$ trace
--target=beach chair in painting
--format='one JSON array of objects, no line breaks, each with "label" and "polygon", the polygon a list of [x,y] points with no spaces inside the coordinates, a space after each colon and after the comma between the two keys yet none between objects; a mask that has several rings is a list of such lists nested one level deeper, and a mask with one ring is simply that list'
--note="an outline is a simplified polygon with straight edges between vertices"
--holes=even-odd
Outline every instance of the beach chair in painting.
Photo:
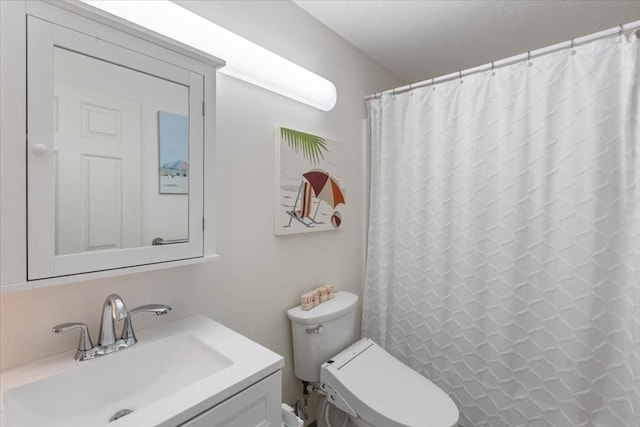
[{"label": "beach chair in painting", "polygon": [[[319,223],[315,221],[315,218],[311,216],[312,212],[314,194],[311,184],[303,180],[300,185],[298,193],[292,209],[286,212],[290,215],[289,224],[285,227],[290,227],[294,219],[306,227],[310,228]],[[299,204],[299,210],[297,208]]]}]

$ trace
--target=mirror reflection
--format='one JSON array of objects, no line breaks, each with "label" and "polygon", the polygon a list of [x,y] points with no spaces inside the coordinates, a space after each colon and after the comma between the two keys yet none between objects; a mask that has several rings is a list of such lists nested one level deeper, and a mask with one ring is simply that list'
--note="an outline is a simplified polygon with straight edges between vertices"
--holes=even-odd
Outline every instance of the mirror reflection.
[{"label": "mirror reflection", "polygon": [[187,87],[167,80],[71,51],[56,47],[54,51],[54,142],[56,175],[56,255],[122,248],[131,248],[188,241],[189,143],[189,100]]}]

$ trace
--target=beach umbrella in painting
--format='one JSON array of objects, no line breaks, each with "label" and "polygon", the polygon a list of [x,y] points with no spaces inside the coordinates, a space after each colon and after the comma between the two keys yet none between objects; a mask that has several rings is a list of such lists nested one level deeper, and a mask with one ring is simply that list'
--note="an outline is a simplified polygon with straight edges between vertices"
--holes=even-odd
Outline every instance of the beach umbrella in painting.
[{"label": "beach umbrella in painting", "polygon": [[320,169],[314,169],[302,175],[310,184],[317,198],[326,202],[333,208],[340,204],[345,204],[344,194],[340,188],[339,183],[325,171]]}]

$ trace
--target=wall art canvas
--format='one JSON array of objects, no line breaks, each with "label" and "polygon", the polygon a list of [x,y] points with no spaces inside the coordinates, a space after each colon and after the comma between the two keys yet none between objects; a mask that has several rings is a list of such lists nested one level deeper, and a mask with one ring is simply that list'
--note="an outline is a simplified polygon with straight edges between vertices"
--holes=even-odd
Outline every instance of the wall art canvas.
[{"label": "wall art canvas", "polygon": [[282,127],[275,129],[275,234],[281,235],[340,229],[344,227],[347,202],[346,191],[346,157],[343,144],[315,135]]},{"label": "wall art canvas", "polygon": [[188,117],[172,113],[159,111],[158,116],[159,154],[159,192],[162,194],[188,194],[189,158],[189,128]]}]

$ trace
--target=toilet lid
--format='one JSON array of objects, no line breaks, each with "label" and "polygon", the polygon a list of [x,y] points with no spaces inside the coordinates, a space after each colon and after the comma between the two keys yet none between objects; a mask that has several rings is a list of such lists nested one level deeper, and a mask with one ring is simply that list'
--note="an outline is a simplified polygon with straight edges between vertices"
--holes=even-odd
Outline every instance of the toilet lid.
[{"label": "toilet lid", "polygon": [[396,359],[371,340],[367,340],[372,344],[355,357],[340,366],[330,366],[326,368],[332,371],[329,382],[363,420],[375,426],[394,427],[451,427],[457,425],[459,413],[455,404],[447,394],[431,382]]}]

